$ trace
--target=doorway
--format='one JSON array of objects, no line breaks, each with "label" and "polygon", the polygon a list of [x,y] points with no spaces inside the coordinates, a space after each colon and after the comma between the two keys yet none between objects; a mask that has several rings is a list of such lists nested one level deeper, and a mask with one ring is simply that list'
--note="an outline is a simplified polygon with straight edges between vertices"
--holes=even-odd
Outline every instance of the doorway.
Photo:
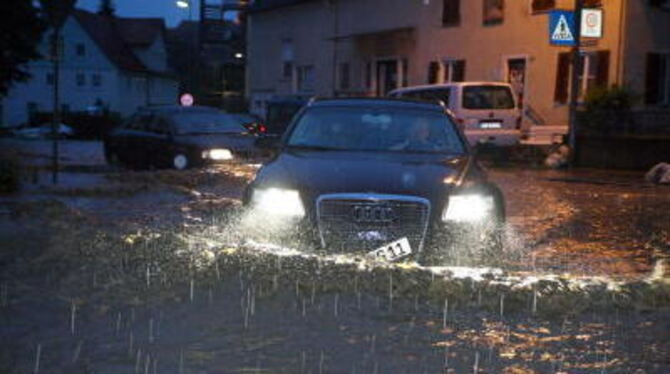
[{"label": "doorway", "polygon": [[507,61],[507,74],[506,81],[510,83],[516,96],[518,106],[522,111],[525,107],[525,94],[527,67],[527,62],[526,58],[509,58]]}]

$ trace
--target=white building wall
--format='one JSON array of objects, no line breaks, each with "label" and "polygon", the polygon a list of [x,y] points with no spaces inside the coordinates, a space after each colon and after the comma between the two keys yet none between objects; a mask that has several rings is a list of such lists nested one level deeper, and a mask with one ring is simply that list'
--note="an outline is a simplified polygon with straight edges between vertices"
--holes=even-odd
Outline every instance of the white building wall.
[{"label": "white building wall", "polygon": [[[117,98],[114,81],[116,77],[116,68],[106,57],[95,43],[73,17],[66,21],[62,32],[64,43],[63,42],[60,75],[60,103],[73,111],[81,111],[94,104],[98,98],[113,110],[118,106]],[[28,67],[32,77],[29,81],[15,84],[4,100],[3,111],[5,125],[18,125],[28,121],[28,105],[35,106],[38,111],[53,111],[53,85],[48,82],[48,75],[54,74],[51,62],[45,59],[29,63]],[[40,53],[44,56],[49,56],[49,37],[47,33],[39,48]],[[100,75],[100,86],[93,86],[93,75]],[[84,51],[84,56],[77,55],[77,45],[83,45]],[[83,86],[77,83],[77,74],[84,76]]]}]

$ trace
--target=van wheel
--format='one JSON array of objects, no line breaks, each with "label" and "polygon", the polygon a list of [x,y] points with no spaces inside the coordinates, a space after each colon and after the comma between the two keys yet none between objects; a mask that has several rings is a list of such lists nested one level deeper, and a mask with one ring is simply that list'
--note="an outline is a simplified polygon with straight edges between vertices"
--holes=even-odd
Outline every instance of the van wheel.
[{"label": "van wheel", "polygon": [[184,170],[186,169],[191,165],[187,156],[181,153],[177,153],[173,158],[172,163],[173,168],[177,170]]}]

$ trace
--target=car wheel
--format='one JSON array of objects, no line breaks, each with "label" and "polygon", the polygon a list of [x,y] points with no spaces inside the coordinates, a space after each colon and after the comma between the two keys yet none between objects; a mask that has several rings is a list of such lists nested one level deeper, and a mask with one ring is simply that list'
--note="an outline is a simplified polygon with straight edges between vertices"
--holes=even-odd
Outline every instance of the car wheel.
[{"label": "car wheel", "polygon": [[183,170],[187,169],[190,165],[190,161],[186,155],[182,153],[177,153],[173,158],[172,163],[172,167],[177,170]]}]

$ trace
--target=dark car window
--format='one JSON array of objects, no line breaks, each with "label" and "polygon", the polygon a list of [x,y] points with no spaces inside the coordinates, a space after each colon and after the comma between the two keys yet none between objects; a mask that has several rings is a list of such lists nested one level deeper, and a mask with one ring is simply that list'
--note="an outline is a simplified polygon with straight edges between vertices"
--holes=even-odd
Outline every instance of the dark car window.
[{"label": "dark car window", "polygon": [[145,111],[136,113],[132,116],[130,120],[126,124],[125,128],[132,130],[138,130],[142,131],[147,129],[153,119],[153,114]]},{"label": "dark car window", "polygon": [[463,154],[465,148],[453,124],[447,116],[438,112],[431,112],[408,109],[380,109],[362,108],[315,108],[307,110],[296,125],[288,141],[288,146],[309,147],[324,149],[362,151],[389,151],[447,153]]},{"label": "dark car window", "polygon": [[174,124],[176,133],[181,135],[194,134],[229,133],[240,133],[246,131],[240,119],[232,115],[221,113],[180,113],[172,117]]},{"label": "dark car window", "polygon": [[412,91],[407,92],[402,94],[402,97],[414,99],[423,101],[434,102],[441,101],[447,105],[449,104],[450,92],[451,90],[448,88],[443,88],[441,89],[432,89]]},{"label": "dark car window", "polygon": [[150,123],[148,127],[148,131],[149,131],[156,134],[164,135],[169,133],[170,131],[170,122],[166,119],[162,117],[156,117],[155,120]]},{"label": "dark car window", "polygon": [[463,108],[468,109],[513,109],[515,106],[512,93],[509,87],[503,86],[484,85],[480,86],[465,86],[463,89]]},{"label": "dark car window", "polygon": [[268,106],[266,118],[266,124],[268,127],[268,131],[275,134],[281,134],[283,133],[295,114],[301,109],[302,105],[290,103],[292,104],[272,104]]}]

